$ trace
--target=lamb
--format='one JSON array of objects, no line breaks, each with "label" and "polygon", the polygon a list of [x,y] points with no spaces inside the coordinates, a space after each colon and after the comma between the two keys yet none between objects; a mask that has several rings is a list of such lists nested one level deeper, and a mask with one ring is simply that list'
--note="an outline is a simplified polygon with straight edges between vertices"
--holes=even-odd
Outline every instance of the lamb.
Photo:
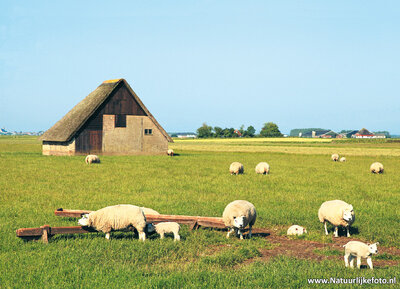
[{"label": "lamb", "polygon": [[341,157],[339,161],[342,162],[346,162],[346,158],[345,157]]},{"label": "lamb", "polygon": [[355,221],[355,216],[353,206],[343,201],[339,200],[333,200],[331,201],[327,201],[322,204],[318,212],[319,221],[324,224],[325,230],[325,234],[328,235],[327,226],[326,221],[330,222],[335,227],[334,236],[338,238],[338,226],[346,227],[347,231],[347,237],[350,237],[349,228],[351,224]]},{"label": "lamb", "polygon": [[370,167],[370,171],[371,173],[380,174],[384,172],[384,169],[382,164],[378,162],[373,163]]},{"label": "lamb", "polygon": [[304,227],[297,225],[292,225],[287,231],[287,235],[299,235],[299,236],[304,234],[308,232],[307,231]]},{"label": "lamb", "polygon": [[174,235],[174,241],[178,241],[180,240],[179,229],[180,231],[180,226],[178,223],[174,222],[162,222],[155,225],[154,226],[155,231],[159,234],[161,239],[163,239],[166,232],[167,233],[173,233]]},{"label": "lamb", "polygon": [[357,258],[357,268],[360,269],[361,263],[361,258],[363,258],[367,259],[367,263],[372,271],[373,267],[373,263],[372,265],[371,255],[373,254],[377,254],[378,252],[377,246],[379,242],[372,244],[366,244],[362,242],[356,241],[351,241],[342,247],[346,248],[345,249],[345,254],[344,259],[345,263],[345,267],[349,267],[348,266],[350,262],[350,268],[354,268],[354,259]]},{"label": "lamb", "polygon": [[243,164],[242,164],[238,162],[234,162],[230,165],[229,170],[229,171],[231,175],[236,174],[234,175],[242,174],[244,173],[244,169]]},{"label": "lamb", "polygon": [[146,218],[144,214],[142,209],[136,206],[132,205],[116,205],[103,208],[99,210],[84,215],[78,222],[81,226],[87,226],[95,228],[97,231],[101,231],[106,234],[105,238],[110,240],[110,232],[117,230],[124,230],[134,228],[138,231],[139,237],[140,240],[145,241],[146,237],[145,231],[151,228],[151,225],[149,226],[146,225]]},{"label": "lamb", "polygon": [[339,155],[337,154],[332,154],[331,159],[334,161],[338,161],[339,159]]},{"label": "lamb", "polygon": [[255,171],[258,174],[269,174],[270,168],[269,164],[265,162],[261,162],[256,166]]},{"label": "lamb", "polygon": [[256,220],[257,215],[255,207],[252,203],[244,200],[237,200],[228,204],[225,209],[223,213],[223,220],[225,225],[228,229],[227,238],[229,238],[230,234],[234,232],[239,233],[241,241],[243,238],[243,231],[246,226],[249,225],[249,239],[252,235],[252,227]]},{"label": "lamb", "polygon": [[168,149],[167,154],[169,156],[173,156],[174,155],[174,151],[172,149]]},{"label": "lamb", "polygon": [[85,159],[86,164],[99,163],[100,163],[100,158],[96,155],[87,155]]}]

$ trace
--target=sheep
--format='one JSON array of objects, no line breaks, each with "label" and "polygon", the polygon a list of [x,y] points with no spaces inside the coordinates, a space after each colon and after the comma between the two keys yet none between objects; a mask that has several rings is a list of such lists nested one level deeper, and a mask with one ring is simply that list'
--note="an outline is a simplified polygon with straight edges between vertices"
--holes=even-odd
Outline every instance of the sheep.
[{"label": "sheep", "polygon": [[168,149],[167,154],[169,156],[174,156],[174,151],[172,149]]},{"label": "sheep", "polygon": [[159,215],[161,214],[156,211],[150,208],[142,207],[140,207],[145,215],[145,216],[148,215]]},{"label": "sheep", "polygon": [[371,173],[380,174],[384,172],[384,169],[382,164],[378,162],[373,163],[370,167],[370,171]]},{"label": "sheep", "polygon": [[297,225],[292,225],[287,231],[287,235],[302,235],[306,233],[307,233],[307,231],[304,227]]},{"label": "sheep", "polygon": [[86,164],[99,163],[100,163],[100,158],[96,155],[87,155],[85,159]]},{"label": "sheep", "polygon": [[151,229],[151,225],[146,225],[146,218],[144,214],[142,209],[136,206],[132,205],[116,205],[114,206],[109,206],[93,212],[84,215],[78,222],[81,226],[87,226],[95,228],[97,231],[101,231],[105,233],[105,238],[109,240],[111,231],[128,229],[135,228],[138,232],[140,240],[145,241],[146,237],[145,231]]},{"label": "sheep", "polygon": [[270,167],[268,163],[264,162],[261,162],[256,166],[255,171],[257,174],[269,174],[270,171]]},{"label": "sheep", "polygon": [[252,203],[244,200],[237,200],[232,202],[227,205],[223,212],[223,221],[225,225],[228,229],[227,238],[229,238],[230,234],[234,232],[239,233],[241,241],[243,238],[243,231],[246,226],[249,225],[249,239],[252,235],[252,227],[256,220],[257,215],[255,207]]},{"label": "sheep", "polygon": [[331,201],[327,201],[323,203],[319,209],[318,214],[319,221],[324,224],[325,230],[325,234],[328,235],[327,226],[326,221],[330,222],[335,227],[334,236],[338,238],[338,226],[342,226],[346,227],[347,231],[347,237],[350,237],[349,228],[351,224],[355,221],[355,216],[353,206],[343,201],[339,200],[333,200]]},{"label": "sheep", "polygon": [[243,164],[242,164],[238,162],[234,162],[230,165],[229,170],[229,171],[231,175],[236,174],[234,175],[242,174],[244,173],[244,169]]},{"label": "sheep", "polygon": [[331,159],[334,161],[338,161],[339,159],[339,155],[337,154],[332,154]]},{"label": "sheep", "polygon": [[178,241],[180,240],[179,229],[180,231],[180,226],[178,223],[174,222],[160,222],[162,223],[155,224],[154,227],[155,231],[160,235],[160,239],[163,239],[166,232],[167,233],[173,233],[174,235],[174,241]]},{"label": "sheep", "polygon": [[371,270],[373,270],[373,266],[371,258],[372,253],[373,254],[377,254],[378,252],[377,245],[379,245],[379,242],[372,244],[366,244],[362,242],[356,241],[351,241],[342,247],[346,248],[345,249],[345,255],[344,257],[345,267],[349,267],[348,266],[350,262],[350,268],[354,268],[354,259],[357,258],[357,268],[360,269],[361,263],[361,258],[363,258],[367,259],[367,263],[369,266]]},{"label": "sheep", "polygon": [[341,162],[346,162],[346,158],[344,157],[342,157],[338,160]]}]

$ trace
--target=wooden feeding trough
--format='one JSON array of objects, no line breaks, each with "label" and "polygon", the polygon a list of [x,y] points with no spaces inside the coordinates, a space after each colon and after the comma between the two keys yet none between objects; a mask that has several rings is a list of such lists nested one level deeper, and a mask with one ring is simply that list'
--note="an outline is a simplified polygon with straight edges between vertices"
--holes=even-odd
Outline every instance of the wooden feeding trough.
[{"label": "wooden feeding trough", "polygon": [[[23,228],[16,230],[16,235],[19,237],[29,239],[36,239],[40,238],[43,242],[47,243],[50,237],[57,234],[76,234],[98,232],[92,228],[80,226],[60,227],[50,227],[49,225],[45,225],[38,228]],[[222,218],[214,217],[188,216],[180,215],[146,215],[146,221],[155,223],[171,221],[181,224],[189,225],[191,230],[200,228],[199,226],[213,228],[225,228]],[[61,208],[54,211],[56,216],[65,217],[79,218],[83,215],[92,212],[88,210],[65,210]]]}]

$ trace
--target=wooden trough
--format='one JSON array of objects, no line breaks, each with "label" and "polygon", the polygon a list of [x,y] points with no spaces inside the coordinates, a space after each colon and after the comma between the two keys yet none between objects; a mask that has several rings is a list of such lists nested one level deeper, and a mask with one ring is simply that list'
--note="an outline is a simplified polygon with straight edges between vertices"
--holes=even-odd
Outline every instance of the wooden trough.
[{"label": "wooden trough", "polygon": [[[60,227],[50,227],[49,225],[45,225],[38,228],[21,228],[15,231],[18,237],[29,239],[36,239],[40,238],[43,242],[47,243],[50,237],[57,234],[76,234],[98,232],[92,228],[80,226]],[[146,221],[156,223],[169,221],[181,224],[189,225],[191,230],[200,228],[200,226],[214,228],[225,228],[222,218],[214,217],[188,216],[180,215],[146,215]],[[61,208],[54,211],[56,216],[64,217],[79,218],[83,215],[92,212],[88,210],[65,210]]]}]

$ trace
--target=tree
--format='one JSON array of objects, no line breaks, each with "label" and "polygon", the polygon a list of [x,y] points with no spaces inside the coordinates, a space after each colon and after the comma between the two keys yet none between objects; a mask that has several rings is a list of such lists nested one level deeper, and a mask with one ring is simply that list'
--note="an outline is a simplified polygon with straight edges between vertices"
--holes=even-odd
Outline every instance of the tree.
[{"label": "tree", "polygon": [[198,127],[197,132],[198,138],[208,138],[213,136],[212,129],[212,127],[207,125],[208,124],[204,123],[203,124],[199,129]]},{"label": "tree", "polygon": [[281,137],[283,136],[278,127],[275,123],[271,122],[267,122],[269,123],[265,123],[263,128],[261,130],[260,135],[264,137]]},{"label": "tree", "polygon": [[239,131],[242,136],[244,136],[245,132],[244,125],[242,125],[238,131]]},{"label": "tree", "polygon": [[245,136],[252,137],[254,137],[256,131],[254,127],[253,126],[249,126],[245,132]]},{"label": "tree", "polygon": [[218,138],[223,137],[223,129],[220,127],[216,127],[218,126],[214,127],[215,138],[216,137]]}]

